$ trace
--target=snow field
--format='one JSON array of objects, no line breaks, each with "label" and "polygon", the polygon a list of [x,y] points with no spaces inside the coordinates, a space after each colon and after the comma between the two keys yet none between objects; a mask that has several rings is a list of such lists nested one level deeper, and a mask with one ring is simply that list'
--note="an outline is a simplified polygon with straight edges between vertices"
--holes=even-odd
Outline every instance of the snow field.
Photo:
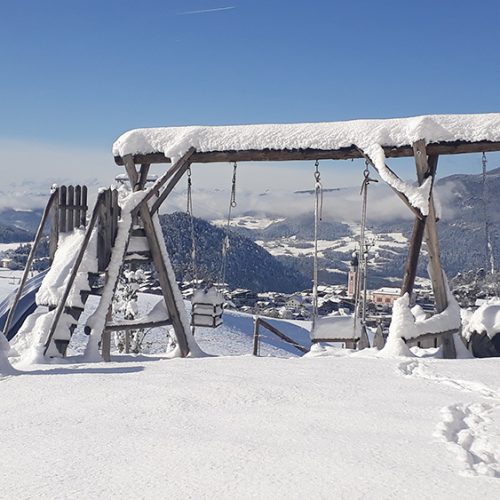
[{"label": "snow field", "polygon": [[[422,378],[401,367],[405,362],[358,356],[291,359],[240,357],[162,360],[156,357],[123,358],[121,363],[72,365],[42,368],[32,373],[1,380],[2,409],[0,428],[2,447],[0,474],[3,498],[260,498],[447,498],[494,497],[500,483],[493,476],[463,477],[456,452],[433,433],[441,418],[440,409],[463,403],[481,405],[490,403],[480,394]],[[456,362],[433,360],[426,362],[427,369],[450,378],[469,378],[483,385],[499,378],[496,360],[471,360]],[[500,444],[492,432],[488,438],[490,448]],[[485,423],[485,432],[490,432],[493,423]]]}]

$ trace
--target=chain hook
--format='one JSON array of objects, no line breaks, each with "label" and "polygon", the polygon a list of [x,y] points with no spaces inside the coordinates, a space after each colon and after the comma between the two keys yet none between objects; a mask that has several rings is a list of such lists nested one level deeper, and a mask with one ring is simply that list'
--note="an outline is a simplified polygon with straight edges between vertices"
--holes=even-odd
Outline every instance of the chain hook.
[{"label": "chain hook", "polygon": [[315,169],[314,176],[317,183],[321,182],[320,181],[319,161],[320,160],[316,160],[315,163]]}]

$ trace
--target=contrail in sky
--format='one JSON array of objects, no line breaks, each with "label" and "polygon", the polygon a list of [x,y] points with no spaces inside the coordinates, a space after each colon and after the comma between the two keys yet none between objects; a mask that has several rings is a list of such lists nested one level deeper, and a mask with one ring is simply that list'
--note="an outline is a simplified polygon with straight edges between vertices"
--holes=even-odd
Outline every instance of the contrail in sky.
[{"label": "contrail in sky", "polygon": [[216,12],[225,11],[235,9],[235,6],[225,6],[227,7],[222,7],[209,9],[201,10],[190,11],[180,12],[176,14],[178,15],[189,15],[200,14]]}]

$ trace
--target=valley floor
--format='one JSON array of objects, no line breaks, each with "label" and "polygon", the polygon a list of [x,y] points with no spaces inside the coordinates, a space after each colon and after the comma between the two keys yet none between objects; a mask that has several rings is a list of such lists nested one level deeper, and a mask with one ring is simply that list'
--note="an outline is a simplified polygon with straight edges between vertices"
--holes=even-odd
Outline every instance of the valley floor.
[{"label": "valley floor", "polygon": [[63,365],[32,367],[33,372],[0,378],[0,498],[274,498],[494,498],[500,489],[500,382],[498,360],[381,359],[370,352],[324,357],[284,358],[241,356],[166,360],[159,356],[114,358],[122,361],[105,364],[78,364],[75,357]]}]

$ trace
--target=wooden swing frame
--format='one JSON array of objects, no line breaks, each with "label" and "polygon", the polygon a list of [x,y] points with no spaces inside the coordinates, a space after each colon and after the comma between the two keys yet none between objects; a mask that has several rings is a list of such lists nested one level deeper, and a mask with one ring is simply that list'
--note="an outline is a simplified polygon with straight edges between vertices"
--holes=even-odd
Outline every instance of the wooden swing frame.
[{"label": "wooden swing frame", "polygon": [[[429,212],[426,216],[417,208],[412,206],[405,193],[391,186],[395,193],[415,216],[404,273],[401,294],[412,294],[422,242],[425,236],[429,257],[431,278],[437,314],[444,311],[448,305],[446,285],[441,264],[440,252],[432,190],[436,174],[438,158],[441,155],[493,152],[500,152],[500,142],[484,141],[472,142],[460,141],[427,143],[423,138],[411,144],[395,147],[383,147],[386,158],[415,157],[417,180],[420,186],[428,177],[432,177],[429,201]],[[377,171],[376,166],[370,157],[361,149],[354,144],[349,147],[329,150],[317,149],[284,149],[242,150],[198,152],[192,147],[157,180],[138,204],[137,210],[143,220],[154,261],[159,272],[161,286],[167,301],[167,296],[172,297],[172,287],[177,285],[168,279],[158,244],[159,235],[155,233],[151,218],[158,210],[192,163],[209,163],[259,161],[300,161],[366,159]],[[115,156],[115,164],[125,167],[131,183],[135,191],[143,189],[151,164],[173,163],[170,158],[159,152],[146,154]],[[448,358],[456,358],[453,332],[447,331],[431,335],[438,338],[443,346],[443,357]],[[181,324],[172,317],[174,328],[184,355],[188,352],[187,342],[183,341],[185,333]],[[419,339],[408,339],[409,344]],[[400,178],[391,171],[395,178]]]}]

